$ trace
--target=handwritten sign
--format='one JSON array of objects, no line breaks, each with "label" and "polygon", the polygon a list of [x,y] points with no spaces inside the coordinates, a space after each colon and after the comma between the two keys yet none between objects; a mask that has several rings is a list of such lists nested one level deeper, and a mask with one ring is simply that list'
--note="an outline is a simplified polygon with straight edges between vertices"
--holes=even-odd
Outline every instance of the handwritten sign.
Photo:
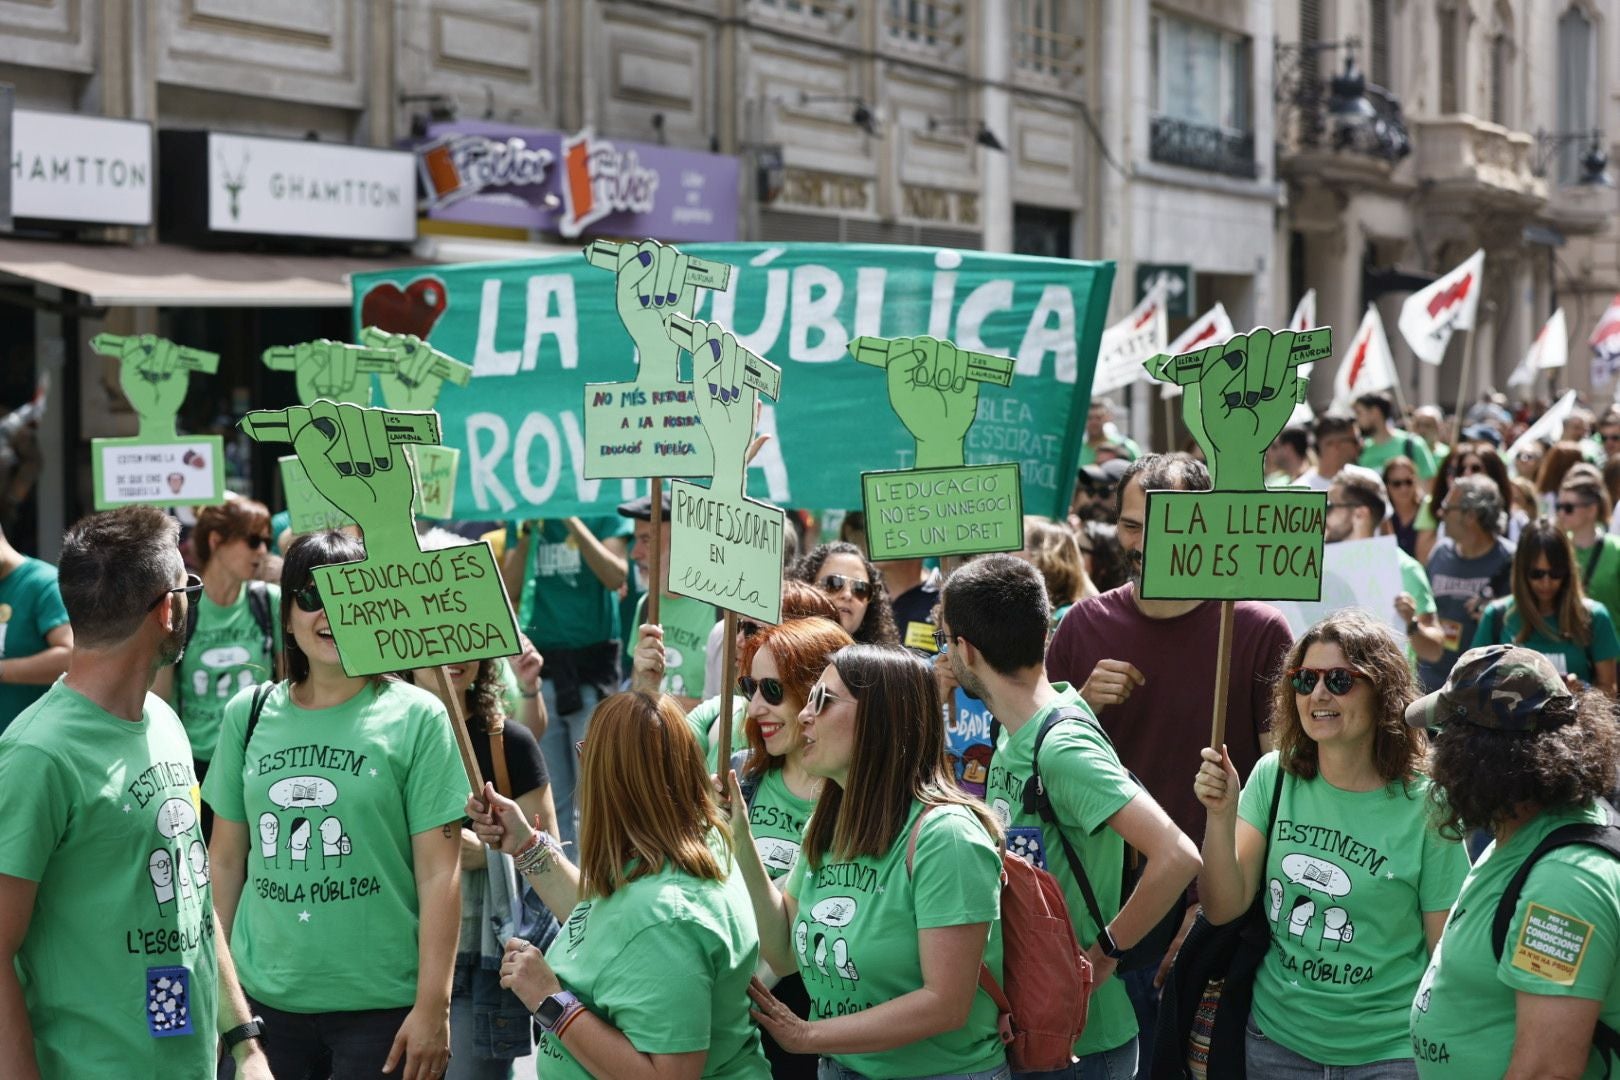
[{"label": "handwritten sign", "polygon": [[289,528],[294,535],[340,528],[354,524],[352,519],[325,499],[310,481],[307,474],[295,454],[278,458],[284,499],[289,515]]},{"label": "handwritten sign", "polygon": [[415,489],[412,509],[417,516],[441,520],[453,518],[456,473],[460,458],[460,451],[454,448],[439,446],[413,446],[408,449],[412,458]]},{"label": "handwritten sign", "polygon": [[435,446],[441,441],[438,419],[435,413],[374,409],[319,399],[314,405],[252,412],[240,424],[247,434],[259,442],[290,442],[316,491],[359,524],[366,545],[364,560],[316,568],[314,575],[346,674],[357,676],[512,655],[520,651],[517,627],[489,545],[482,542],[428,552],[421,551],[410,517],[414,488],[408,447]]},{"label": "handwritten sign", "polygon": [[191,373],[216,374],[219,361],[218,354],[183,346],[153,335],[125,336],[103,333],[91,339],[92,350],[120,362],[120,386],[139,420],[136,437],[92,439],[92,464],[95,508],[100,511],[134,503],[163,507],[215,504],[224,501],[223,440],[218,436],[178,436],[175,420],[188,388]]},{"label": "handwritten sign", "polygon": [[1018,463],[964,465],[966,436],[977,415],[980,385],[1010,386],[1014,372],[1013,360],[956,348],[952,343],[926,336],[890,339],[860,337],[850,342],[849,351],[861,363],[885,368],[889,404],[916,441],[915,469],[862,473],[862,490],[871,558],[878,561],[1020,550],[1023,542],[1021,486]]},{"label": "handwritten sign", "polygon": [[[735,337],[717,322],[692,322],[678,315],[670,317],[667,334],[692,354],[696,401],[714,464],[714,477],[707,488],[682,480],[671,484],[671,527],[669,585],[672,591],[769,624],[779,622],[781,605],[784,511],[744,495],[744,472],[760,394],[754,383],[762,381],[779,393],[779,371],[738,344]],[[776,371],[777,380],[745,377],[750,367],[757,373]]]}]

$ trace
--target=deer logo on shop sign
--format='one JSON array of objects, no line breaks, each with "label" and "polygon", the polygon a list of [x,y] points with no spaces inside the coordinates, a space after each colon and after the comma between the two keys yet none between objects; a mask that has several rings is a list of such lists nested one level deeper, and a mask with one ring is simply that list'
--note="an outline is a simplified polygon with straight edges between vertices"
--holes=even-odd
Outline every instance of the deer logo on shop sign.
[{"label": "deer logo on shop sign", "polygon": [[244,149],[240,165],[234,173],[228,170],[223,151],[219,155],[219,167],[224,187],[229,197],[229,211],[232,221],[240,220],[240,195],[246,186],[245,175],[250,159],[248,152]]}]

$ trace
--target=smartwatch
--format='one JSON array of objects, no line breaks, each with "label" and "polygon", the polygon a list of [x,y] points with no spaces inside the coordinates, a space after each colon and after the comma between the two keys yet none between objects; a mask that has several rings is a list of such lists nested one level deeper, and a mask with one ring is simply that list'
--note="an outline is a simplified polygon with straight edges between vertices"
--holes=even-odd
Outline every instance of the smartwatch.
[{"label": "smartwatch", "polygon": [[557,1025],[572,1008],[579,1005],[577,997],[570,992],[563,990],[544,998],[533,1012],[535,1020],[544,1032],[553,1033]]},{"label": "smartwatch", "polygon": [[236,1046],[250,1039],[258,1039],[262,1044],[264,1040],[264,1023],[261,1017],[253,1016],[248,1022],[221,1033],[220,1038],[227,1052],[233,1051]]}]

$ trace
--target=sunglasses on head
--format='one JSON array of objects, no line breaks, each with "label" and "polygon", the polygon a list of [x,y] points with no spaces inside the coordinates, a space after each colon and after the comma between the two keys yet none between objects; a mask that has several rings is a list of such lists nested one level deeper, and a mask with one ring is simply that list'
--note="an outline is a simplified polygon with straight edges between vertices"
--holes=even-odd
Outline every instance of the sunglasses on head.
[{"label": "sunglasses on head", "polygon": [[1596,504],[1589,502],[1558,502],[1555,507],[1557,512],[1565,514],[1574,514],[1579,510]]},{"label": "sunglasses on head", "polygon": [[293,593],[293,599],[298,608],[307,613],[313,613],[323,610],[324,603],[315,583],[311,582],[303,588]]},{"label": "sunglasses on head", "polygon": [[807,710],[811,717],[818,717],[822,712],[829,701],[847,701],[851,700],[832,693],[824,683],[818,682],[811,689],[807,698]]},{"label": "sunglasses on head", "polygon": [[765,629],[765,625],[749,620],[745,620],[739,619],[737,626],[738,630],[744,640],[751,638]]},{"label": "sunglasses on head", "polygon": [[738,679],[737,687],[744,698],[752,699],[756,690],[766,703],[772,706],[778,706],[782,704],[785,694],[784,687],[779,680],[772,678],[756,679],[750,676],[743,676]]},{"label": "sunglasses on head", "polygon": [[1323,681],[1328,691],[1335,696],[1344,696],[1352,691],[1356,678],[1368,678],[1364,674],[1352,668],[1338,667],[1323,669],[1300,667],[1291,672],[1289,676],[1292,687],[1297,694],[1306,695],[1313,693],[1319,680]]},{"label": "sunglasses on head", "polygon": [[872,594],[872,582],[835,574],[822,577],[818,586],[829,595],[837,595],[843,592],[847,587],[856,600],[868,601]]},{"label": "sunglasses on head", "polygon": [[1532,581],[1550,580],[1562,581],[1567,576],[1566,572],[1549,569],[1534,568],[1527,571],[1527,578]]}]

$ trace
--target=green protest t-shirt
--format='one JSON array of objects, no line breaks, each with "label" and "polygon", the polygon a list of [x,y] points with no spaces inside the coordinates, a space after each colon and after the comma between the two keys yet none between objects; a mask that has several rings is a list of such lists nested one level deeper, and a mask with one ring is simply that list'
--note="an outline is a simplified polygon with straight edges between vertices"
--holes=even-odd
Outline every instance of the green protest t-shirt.
[{"label": "green protest t-shirt", "polygon": [[1471,648],[1495,644],[1521,644],[1545,655],[1559,674],[1570,674],[1590,684],[1593,677],[1593,662],[1620,658],[1620,644],[1609,609],[1590,599],[1584,601],[1590,620],[1592,638],[1589,644],[1582,645],[1563,638],[1552,638],[1538,631],[1531,633],[1522,643],[1515,640],[1523,626],[1514,598],[1509,597],[1490,603],[1482,614]]},{"label": "green protest t-shirt", "polygon": [[[1548,832],[1567,823],[1603,823],[1605,813],[1594,804],[1545,811],[1513,834],[1506,844],[1491,844],[1467,876],[1438,946],[1410,1006],[1410,1047],[1423,1080],[1464,1080],[1504,1074],[1511,1057],[1515,1033],[1517,992],[1602,1001],[1599,1020],[1620,1030],[1620,981],[1615,978],[1620,956],[1620,862],[1596,848],[1578,845],[1556,849],[1542,857],[1525,881],[1499,962],[1492,949],[1491,930],[1498,904],[1512,876]],[[1592,1053],[1583,1076],[1591,1080],[1604,1075],[1601,1055]]]},{"label": "green protest t-shirt", "polygon": [[[999,917],[1001,859],[994,843],[970,810],[948,805],[930,812],[919,834],[912,876],[907,875],[906,858],[911,832],[923,804],[914,801],[905,825],[885,855],[838,862],[832,852],[813,870],[802,856],[785,880],[784,892],[798,901],[792,936],[798,968],[811,1003],[810,1021],[863,1011],[923,987],[917,930],[987,922],[991,924],[983,961],[998,980],[1002,978],[1002,944]],[[1001,1066],[1006,1057],[997,1032],[998,1011],[981,987],[976,992],[967,1023],[960,1028],[892,1050],[872,1053],[825,1055],[872,1080],[987,1070]]]},{"label": "green protest t-shirt", "polygon": [[[1108,737],[1092,722],[1070,720],[1053,727],[1041,749],[1041,774],[1055,813],[1088,876],[1105,922],[1112,919],[1120,909],[1125,842],[1106,822],[1134,798],[1140,790],[1123,767]],[[1090,717],[1092,712],[1068,684],[1055,684],[1060,698],[1012,733],[1003,728],[990,767],[985,800],[1009,828],[1008,846],[1052,874],[1060,885],[1081,946],[1089,949],[1099,934],[1064,852],[1058,830],[1023,808],[1022,793],[1031,773],[1035,739],[1044,720],[1058,706],[1074,706]],[[1131,1040],[1139,1028],[1122,979],[1116,977],[1104,981],[1093,994],[1085,1029],[1074,1050],[1081,1056],[1113,1049]]]},{"label": "green protest t-shirt", "polygon": [[1580,569],[1587,597],[1604,605],[1612,615],[1620,608],[1620,535],[1606,532],[1599,536],[1596,543],[1590,548],[1576,549],[1576,564]]},{"label": "green protest t-shirt", "polygon": [[[1416,615],[1435,614],[1437,609],[1426,571],[1421,563],[1398,547],[1397,552],[1403,590],[1413,598]],[[1415,675],[1417,670],[1417,658],[1409,638],[1405,646],[1408,661]]]},{"label": "green protest t-shirt", "polygon": [[[702,696],[708,635],[716,620],[715,608],[708,603],[682,596],[667,594],[661,597],[659,614],[664,636],[666,668],[661,688],[667,694],[696,698]],[[635,619],[638,626],[645,622],[646,596],[637,606]]]},{"label": "green protest t-shirt", "polygon": [[815,804],[814,798],[800,798],[791,791],[785,781],[782,768],[771,768],[762,775],[749,807],[749,827],[757,850],[769,877],[773,880],[780,879],[791,870],[798,857],[805,828]]},{"label": "green protest t-shirt", "polygon": [[[617,638],[616,594],[605,588],[585,561],[579,546],[564,520],[548,519],[534,523],[529,538],[530,550],[520,604],[520,619],[526,633],[543,654],[548,649],[579,649]],[[585,526],[600,540],[632,535],[632,523],[627,519],[617,516],[582,519]]]},{"label": "green protest t-shirt", "polygon": [[[697,878],[668,865],[656,873],[631,882],[605,898],[584,900],[574,908],[545,955],[563,987],[575,994],[587,1009],[622,1032],[638,1051],[648,1054],[678,1054],[707,1050],[702,1077],[729,1080],[768,1080],[771,1071],[762,1050],[758,1029],[750,1016],[747,989],[758,963],[758,934],[752,905],[741,873],[731,872],[724,882]],[[553,1034],[543,1034],[536,1051],[539,1075],[546,1080],[587,1080],[591,1075]],[[730,854],[717,836],[709,841],[723,867],[734,867]]]},{"label": "green protest t-shirt", "polygon": [[[1286,777],[1260,888],[1262,906],[1271,924],[1272,943],[1254,983],[1253,1018],[1265,1037],[1319,1064],[1347,1066],[1407,1057],[1409,1047],[1401,1025],[1428,960],[1422,913],[1446,910],[1456,897],[1469,865],[1463,846],[1442,839],[1429,820],[1427,778],[1421,777],[1365,792],[1343,791],[1322,780]],[[1276,751],[1260,758],[1240,796],[1239,817],[1264,832],[1279,766]]]},{"label": "green protest t-shirt", "polygon": [[1366,439],[1357,464],[1380,473],[1387,462],[1397,456],[1405,456],[1411,459],[1419,477],[1425,480],[1432,479],[1437,473],[1437,464],[1433,453],[1423,438],[1398,429],[1392,429],[1390,438],[1381,442],[1371,439]]},{"label": "green protest t-shirt", "polygon": [[[685,717],[692,730],[711,773],[719,773],[718,746],[711,741],[714,725],[720,714],[720,697],[709,698],[695,706]],[[732,735],[733,754],[747,746],[743,725],[746,719],[747,701],[739,696],[733,696],[734,709]]]},{"label": "green protest t-shirt", "polygon": [[36,1059],[45,1080],[87,1077],[211,1078],[215,1061],[218,980],[209,864],[191,751],[183,729],[166,703],[148,693],[139,723],[113,716],[59,680],[0,737],[0,785],[6,811],[0,815],[0,873],[38,883],[36,903],[16,960],[34,1037]]},{"label": "green protest t-shirt", "polygon": [[416,998],[418,907],[410,837],[461,818],[469,790],[443,704],[429,692],[396,681],[366,687],[347,702],[321,710],[302,709],[290,700],[287,681],[270,691],[244,761],[243,739],[254,690],[240,691],[226,706],[219,743],[202,791],[218,817],[245,824],[248,834],[247,876],[232,928],[231,946],[242,985],[256,999],[285,1012],[311,1013],[409,1006]]},{"label": "green protest t-shirt", "polygon": [[[46,635],[57,627],[69,623],[69,618],[59,593],[57,568],[41,560],[25,556],[23,561],[0,581],[0,669],[4,666],[5,658],[33,656],[47,648]],[[0,733],[16,717],[45,693],[46,686],[9,683],[0,683]]]},{"label": "green protest t-shirt", "polygon": [[196,597],[197,625],[175,673],[175,702],[197,760],[211,761],[226,703],[240,690],[274,678],[274,655],[281,641],[278,628],[280,593],[278,585],[267,585],[271,628],[272,655],[265,655],[264,635],[251,612],[248,584],[241,585],[234,603],[228,606],[217,605],[203,592]]}]

